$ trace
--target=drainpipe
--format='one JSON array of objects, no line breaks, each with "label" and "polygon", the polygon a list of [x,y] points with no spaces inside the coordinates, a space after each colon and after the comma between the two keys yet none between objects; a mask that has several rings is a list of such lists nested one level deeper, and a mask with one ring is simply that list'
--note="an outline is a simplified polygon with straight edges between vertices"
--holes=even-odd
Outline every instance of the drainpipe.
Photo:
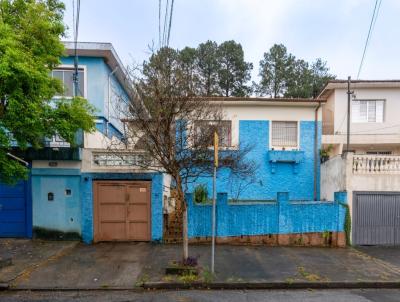
[{"label": "drainpipe", "polygon": [[318,183],[317,185],[318,175],[318,128],[318,111],[321,106],[321,102],[319,102],[317,107],[315,108],[315,112],[314,139],[314,190],[313,194],[314,200],[315,202],[317,199],[317,189]]},{"label": "drainpipe", "polygon": [[113,71],[109,73],[108,78],[108,92],[107,109],[108,113],[107,116],[106,131],[106,135],[108,138],[109,130],[110,112],[110,107],[111,95],[110,90],[111,92],[111,76],[117,71],[118,67],[118,65]]},{"label": "drainpipe", "polygon": [[29,165],[29,163],[24,160],[23,159],[16,156],[12,154],[7,152],[6,154],[8,154],[6,155],[22,163],[26,166],[28,167]]}]

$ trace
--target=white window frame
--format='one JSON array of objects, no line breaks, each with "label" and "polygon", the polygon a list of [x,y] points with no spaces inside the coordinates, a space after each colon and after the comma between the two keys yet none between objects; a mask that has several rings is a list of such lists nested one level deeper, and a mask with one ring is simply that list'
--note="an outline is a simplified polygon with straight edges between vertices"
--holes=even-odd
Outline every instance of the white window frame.
[{"label": "white window frame", "polygon": [[[380,124],[385,122],[386,99],[353,99],[351,102],[351,122],[357,124]],[[377,121],[377,116],[375,116],[375,121],[373,122],[368,121],[368,116],[369,112],[368,107],[369,107],[368,102],[372,102],[372,101],[376,102],[379,101],[383,102],[382,119],[382,121]],[[366,121],[356,121],[353,116],[353,110],[354,102],[356,102],[356,101],[360,102],[363,101],[367,102],[367,112]],[[375,115],[376,115],[376,111],[375,110]]]},{"label": "white window frame", "polygon": [[[229,137],[229,146],[225,146],[219,145],[218,148],[222,150],[227,150],[234,149],[233,142],[233,130],[232,132],[233,126],[233,121],[230,119],[222,119],[221,122],[229,122],[230,126]],[[197,121],[200,122],[216,122],[212,120],[205,120],[203,121]],[[192,121],[193,125],[191,126],[196,127],[196,121]],[[212,143],[209,147],[211,150],[213,147]],[[194,129],[194,131],[197,131],[197,129]]]},{"label": "white window frame", "polygon": [[[83,71],[84,75],[84,98],[87,99],[87,66],[85,65],[78,65],[78,69],[84,70]],[[75,68],[74,65],[70,64],[61,64],[54,68],[51,72],[56,71],[59,69],[61,70],[64,69],[73,69]],[[64,96],[56,95],[52,97],[55,99],[62,99],[62,98],[66,99],[70,99],[73,97],[69,96]]]},{"label": "white window frame", "polygon": [[[270,150],[275,150],[282,151],[280,150],[290,151],[299,150],[300,148],[300,122],[297,120],[272,120],[270,121],[269,138],[269,142]],[[276,122],[296,122],[297,126],[297,145],[295,146],[281,147],[283,146],[273,146],[272,141],[272,135],[273,123]]]}]

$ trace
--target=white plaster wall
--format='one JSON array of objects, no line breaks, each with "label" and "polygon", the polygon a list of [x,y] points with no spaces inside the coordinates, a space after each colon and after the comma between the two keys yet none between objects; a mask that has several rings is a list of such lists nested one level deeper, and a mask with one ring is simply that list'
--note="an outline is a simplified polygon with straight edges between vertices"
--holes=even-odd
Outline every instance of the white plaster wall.
[{"label": "white plaster wall", "polygon": [[95,130],[97,131],[95,131],[91,133],[85,132],[84,135],[84,146],[85,148],[98,149],[105,149],[109,148],[118,149],[125,148],[125,146],[118,138],[114,137],[111,139],[109,138],[99,131]]},{"label": "white plaster wall", "polygon": [[339,154],[338,155],[325,162],[321,166],[321,174],[320,178],[321,192],[321,200],[334,200],[334,192],[341,191],[346,191],[346,163]]},{"label": "white plaster wall", "polygon": [[[237,147],[239,140],[239,120],[252,120],[285,121],[314,121],[315,117],[315,109],[318,105],[312,106],[296,106],[292,104],[290,105],[269,105],[223,105],[224,119],[232,121],[232,147]],[[320,122],[322,119],[322,110],[320,107],[318,117]]]},{"label": "white plaster wall", "polygon": [[[357,89],[353,89],[357,99],[385,100],[384,111],[384,119],[383,123],[351,123],[351,131],[352,135],[361,134],[400,134],[400,122],[399,118],[400,106],[400,88],[359,88]],[[335,133],[343,134],[347,133],[347,89],[336,89],[334,94],[335,98],[334,111],[334,129]]]}]

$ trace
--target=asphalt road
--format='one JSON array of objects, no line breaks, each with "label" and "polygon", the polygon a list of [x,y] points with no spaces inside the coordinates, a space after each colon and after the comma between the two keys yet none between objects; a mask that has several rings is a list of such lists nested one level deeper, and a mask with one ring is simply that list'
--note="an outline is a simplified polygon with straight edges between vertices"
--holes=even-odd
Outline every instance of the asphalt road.
[{"label": "asphalt road", "polygon": [[120,302],[137,301],[167,302],[172,301],[182,302],[203,301],[211,302],[227,301],[231,302],[242,301],[248,301],[255,302],[262,301],[285,302],[289,301],[316,302],[365,302],[369,301],[384,302],[396,302],[400,301],[400,289],[371,289],[367,290],[259,290],[245,291],[241,290],[211,291],[204,290],[178,291],[152,291],[144,292],[122,291],[83,291],[79,292],[69,291],[60,292],[54,291],[41,292],[19,291],[14,291],[0,292],[0,301],[94,301],[98,302],[107,301],[116,301]]}]

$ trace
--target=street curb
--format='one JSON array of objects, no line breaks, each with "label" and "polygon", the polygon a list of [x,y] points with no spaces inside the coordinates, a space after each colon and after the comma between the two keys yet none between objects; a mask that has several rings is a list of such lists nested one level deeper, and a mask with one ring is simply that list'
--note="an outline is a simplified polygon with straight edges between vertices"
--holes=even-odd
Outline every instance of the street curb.
[{"label": "street curb", "polygon": [[88,291],[125,291],[142,292],[148,290],[187,290],[191,289],[208,290],[287,290],[310,289],[396,289],[400,288],[400,282],[370,282],[366,281],[354,282],[345,282],[339,281],[337,282],[295,282],[291,283],[285,282],[220,282],[209,283],[199,282],[189,283],[167,282],[148,282],[136,287],[80,287],[14,287],[4,283],[0,285],[0,290],[17,291]]},{"label": "street curb", "polygon": [[295,282],[291,283],[285,282],[243,282],[231,283],[222,282],[206,283],[199,282],[191,283],[181,283],[173,282],[169,283],[163,282],[148,282],[141,285],[145,289],[173,290],[184,289],[227,289],[231,290],[236,289],[242,290],[249,289],[249,290],[254,289],[373,289],[396,288],[400,288],[400,282],[367,282],[361,281],[359,282]]}]

